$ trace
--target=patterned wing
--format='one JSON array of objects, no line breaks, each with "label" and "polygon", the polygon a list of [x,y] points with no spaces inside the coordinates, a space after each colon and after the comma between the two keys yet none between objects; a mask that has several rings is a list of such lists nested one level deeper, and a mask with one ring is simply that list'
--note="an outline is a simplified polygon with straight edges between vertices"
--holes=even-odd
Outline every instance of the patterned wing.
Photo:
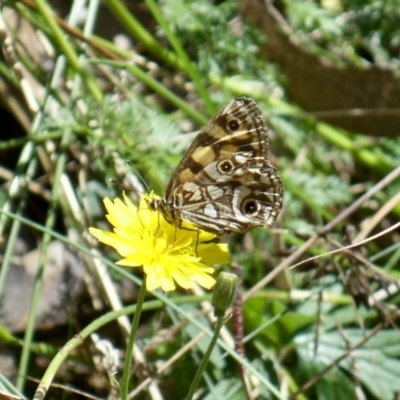
[{"label": "patterned wing", "polygon": [[275,168],[268,162],[268,136],[262,113],[254,101],[248,98],[243,97],[231,101],[218,112],[198,134],[184,156],[168,185],[165,196],[160,205],[161,210],[173,220],[178,219],[188,220],[203,229],[220,235],[235,232],[242,232],[257,226],[271,226],[277,217],[282,206],[283,186]]}]

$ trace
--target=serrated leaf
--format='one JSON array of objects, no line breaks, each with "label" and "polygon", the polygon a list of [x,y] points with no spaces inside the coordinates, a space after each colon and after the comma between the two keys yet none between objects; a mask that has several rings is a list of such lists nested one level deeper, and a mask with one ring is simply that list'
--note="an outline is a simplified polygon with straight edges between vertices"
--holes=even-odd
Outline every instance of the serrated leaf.
[{"label": "serrated leaf", "polygon": [[[400,381],[398,378],[398,372],[400,369],[400,360],[397,358],[400,354],[400,332],[393,330],[379,332],[362,346],[352,351],[350,355],[340,361],[339,366],[354,376],[379,400],[392,400],[397,392],[400,391]],[[319,371],[334,362],[345,352],[368,334],[368,331],[364,331],[357,329],[349,329],[349,330],[329,332],[324,334],[319,337],[317,349],[314,356],[314,347],[315,335],[310,333],[298,336],[295,340],[295,344],[297,348],[300,359],[308,365],[319,365]],[[337,365],[333,370],[339,371]]]}]

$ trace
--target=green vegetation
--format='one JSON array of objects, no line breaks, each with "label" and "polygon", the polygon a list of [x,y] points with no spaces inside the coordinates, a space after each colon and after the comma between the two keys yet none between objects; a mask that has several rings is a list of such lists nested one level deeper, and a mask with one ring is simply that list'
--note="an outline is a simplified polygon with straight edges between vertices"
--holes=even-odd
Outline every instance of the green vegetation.
[{"label": "green vegetation", "polygon": [[[43,376],[49,384],[63,384],[48,390],[47,399],[95,398],[117,398],[123,372],[126,345],[142,275],[139,270],[117,267],[118,254],[94,240],[87,228],[109,229],[102,200],[127,194],[137,203],[140,194],[152,190],[160,196],[195,132],[224,104],[238,96],[252,96],[264,113],[269,131],[270,159],[280,173],[285,189],[283,210],[273,229],[258,229],[228,238],[233,261],[242,271],[245,358],[232,348],[234,323],[228,320],[206,366],[197,394],[199,399],[290,399],[358,399],[392,400],[400,393],[400,336],[397,326],[399,296],[397,282],[399,278],[400,148],[399,102],[382,100],[371,106],[375,93],[357,82],[354,106],[349,106],[350,90],[336,109],[308,109],[293,100],[292,76],[277,62],[270,62],[266,49],[273,39],[241,18],[240,8],[253,6],[231,0],[214,3],[208,0],[146,0],[142,3],[105,0],[100,8],[94,1],[86,10],[80,2],[72,2],[72,9],[52,9],[46,1],[9,1],[1,9],[3,56],[0,60],[0,94],[2,105],[16,121],[15,128],[3,125],[0,143],[0,255],[0,347],[12,352],[15,370],[9,375],[0,368],[0,390],[32,398]],[[286,23],[278,28],[316,62],[353,76],[379,70],[393,73],[393,82],[377,81],[387,93],[396,93],[400,43],[400,1],[306,1],[284,0],[277,11]],[[204,309],[212,293],[177,291],[169,294],[149,292],[144,300],[131,372],[130,389],[139,398],[185,399],[212,336],[214,326]],[[12,287],[10,277],[33,249],[38,270],[28,272],[30,285]],[[62,291],[64,300],[54,300],[48,286],[60,278],[50,273],[58,262],[67,264],[67,257],[74,257],[54,292]],[[17,292],[26,293],[26,309],[18,329],[10,322],[20,309],[7,302]],[[56,252],[53,263],[48,259],[54,241],[65,244],[65,253]],[[347,119],[344,124],[325,118],[330,111]],[[243,384],[237,363],[245,367],[249,388]],[[351,118],[358,121],[367,116],[367,122],[349,130]],[[382,117],[381,129],[373,132],[374,118]],[[293,60],[288,69],[304,68]],[[317,96],[311,88],[302,98]],[[329,254],[353,243],[360,245]],[[80,284],[68,286],[72,275]],[[62,322],[55,318],[66,312]],[[339,88],[342,82],[328,83]]]}]

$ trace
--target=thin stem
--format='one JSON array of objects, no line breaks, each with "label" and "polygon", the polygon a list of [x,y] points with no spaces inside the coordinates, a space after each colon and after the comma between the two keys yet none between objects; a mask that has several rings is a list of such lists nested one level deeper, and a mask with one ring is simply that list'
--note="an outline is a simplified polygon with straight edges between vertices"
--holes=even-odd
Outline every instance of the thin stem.
[{"label": "thin stem", "polygon": [[128,400],[128,395],[130,375],[132,359],[134,346],[142,309],[143,304],[146,293],[146,276],[145,276],[141,285],[136,306],[136,312],[135,312],[131,330],[127,346],[124,369],[121,384],[121,400]]},{"label": "thin stem", "polygon": [[87,87],[95,99],[100,102],[103,96],[96,82],[92,73],[80,60],[74,48],[63,32],[59,25],[58,25],[53,12],[45,0],[36,0],[35,4],[39,13],[44,19],[51,30],[53,39],[60,49],[60,53],[64,55],[73,69],[84,78],[84,81]]},{"label": "thin stem", "polygon": [[173,33],[174,32],[170,29],[170,25],[164,17],[164,14],[158,5],[155,0],[145,0],[147,5],[160,25],[175,51],[184,66],[185,70],[191,78],[193,82],[196,86],[202,98],[207,106],[209,112],[216,112],[215,107],[210,98],[209,93],[206,88],[203,84],[200,76],[196,67],[193,65],[191,60],[179,39],[179,36]]},{"label": "thin stem", "polygon": [[193,380],[187,396],[186,395],[186,400],[191,400],[199,383],[209,359],[218,339],[220,331],[223,325],[224,321],[224,317],[218,317],[217,322],[214,333],[208,348],[200,364],[196,374]]},{"label": "thin stem", "polygon": [[105,4],[111,11],[123,26],[127,29],[128,33],[144,46],[147,50],[160,59],[172,66],[181,70],[185,70],[185,65],[182,60],[178,58],[176,54],[160,44],[160,42],[152,35],[148,31],[132,14],[126,7],[121,0],[105,0]]}]

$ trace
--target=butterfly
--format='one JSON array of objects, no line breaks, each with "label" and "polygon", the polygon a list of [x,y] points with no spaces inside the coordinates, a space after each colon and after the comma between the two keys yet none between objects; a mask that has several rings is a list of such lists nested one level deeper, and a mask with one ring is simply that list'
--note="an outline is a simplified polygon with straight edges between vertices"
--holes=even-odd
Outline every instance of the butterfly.
[{"label": "butterfly", "polygon": [[283,185],[275,167],[268,161],[268,135],[262,112],[252,98],[240,97],[231,101],[219,110],[199,132],[186,152],[174,173],[167,186],[163,199],[152,201],[151,208],[162,212],[168,222],[181,224],[182,220],[188,221],[205,231],[211,232],[219,236],[235,233],[241,233],[259,226],[270,227],[277,218],[282,207]]}]

